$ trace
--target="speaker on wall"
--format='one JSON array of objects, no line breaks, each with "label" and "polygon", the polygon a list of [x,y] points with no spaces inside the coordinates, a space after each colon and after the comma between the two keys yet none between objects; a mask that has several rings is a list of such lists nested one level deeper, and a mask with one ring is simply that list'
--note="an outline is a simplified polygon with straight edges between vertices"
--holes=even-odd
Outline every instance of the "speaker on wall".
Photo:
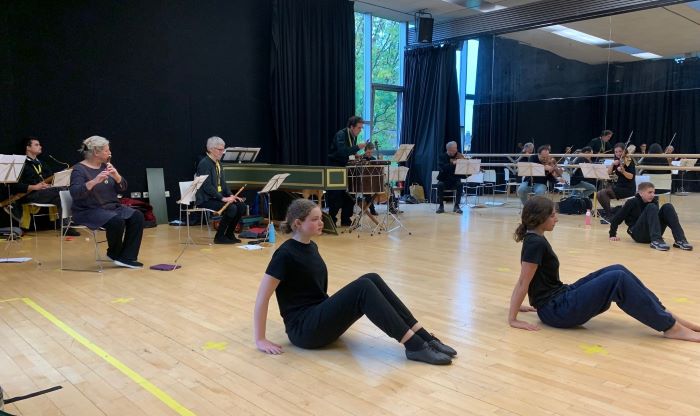
[{"label": "speaker on wall", "polygon": [[419,17],[418,20],[417,32],[418,34],[418,42],[423,43],[432,43],[433,29],[433,22],[434,22],[433,18],[425,17]]}]

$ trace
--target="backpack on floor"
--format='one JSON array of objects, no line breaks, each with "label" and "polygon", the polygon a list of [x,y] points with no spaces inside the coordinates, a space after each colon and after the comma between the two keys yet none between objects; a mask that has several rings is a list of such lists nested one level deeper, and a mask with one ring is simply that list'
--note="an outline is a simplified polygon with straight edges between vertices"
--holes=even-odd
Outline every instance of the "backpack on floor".
[{"label": "backpack on floor", "polygon": [[592,208],[592,201],[588,198],[584,198],[575,196],[562,199],[559,203],[559,211],[561,214],[572,215],[578,215],[585,214],[587,210]]}]

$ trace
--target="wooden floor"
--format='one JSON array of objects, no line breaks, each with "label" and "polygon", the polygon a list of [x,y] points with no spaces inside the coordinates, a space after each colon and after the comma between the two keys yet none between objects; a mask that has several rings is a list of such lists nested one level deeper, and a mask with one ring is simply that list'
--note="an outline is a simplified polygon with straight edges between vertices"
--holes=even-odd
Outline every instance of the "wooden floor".
[{"label": "wooden floor", "polygon": [[[412,234],[402,231],[371,237],[366,233],[320,237],[317,241],[329,268],[331,293],[365,272],[376,271],[382,275],[429,330],[460,351],[452,366],[438,367],[406,361],[403,348],[363,318],[332,346],[320,351],[301,350],[289,344],[274,299],[270,307],[269,338],[283,344],[286,354],[272,357],[256,351],[252,338],[252,313],[257,286],[273,250],[246,251],[230,246],[189,246],[181,260],[182,269],[171,272],[117,269],[109,265],[103,273],[58,272],[59,240],[51,231],[25,238],[19,245],[0,244],[3,255],[34,257],[31,263],[0,265],[0,383],[8,398],[59,385],[62,390],[5,406],[7,412],[24,415],[308,415],[436,415],[699,415],[700,407],[700,344],[667,340],[613,307],[610,311],[576,330],[546,328],[534,333],[509,328],[506,321],[508,300],[519,269],[520,246],[511,237],[518,220],[518,204],[512,199],[508,207],[472,209],[459,216],[450,212],[437,216],[429,204],[406,206],[402,218]],[[608,242],[607,225],[584,226],[584,216],[561,216],[554,233],[548,235],[561,261],[562,278],[568,283],[599,267],[618,262],[630,267],[677,314],[700,322],[700,277],[698,269],[700,250],[659,252],[631,241],[622,231],[622,242]],[[146,231],[140,257],[146,264],[171,263],[181,250],[177,228],[163,226]],[[673,197],[690,241],[700,245],[700,195]],[[66,262],[72,267],[92,267],[92,243],[83,237],[67,242]],[[524,318],[538,323],[532,313]]]}]

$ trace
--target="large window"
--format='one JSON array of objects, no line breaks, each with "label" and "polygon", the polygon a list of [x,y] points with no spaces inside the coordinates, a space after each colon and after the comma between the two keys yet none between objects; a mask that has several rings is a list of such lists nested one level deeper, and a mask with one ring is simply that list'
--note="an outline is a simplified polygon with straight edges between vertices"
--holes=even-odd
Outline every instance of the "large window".
[{"label": "large window", "polygon": [[460,118],[462,133],[462,149],[465,151],[471,151],[471,142],[473,127],[473,112],[476,88],[476,75],[478,55],[479,41],[475,39],[464,42],[461,49],[456,52],[456,69],[459,81],[458,86],[461,99],[461,114]]},{"label": "large window", "polygon": [[376,17],[369,14],[355,13],[356,44],[355,74],[356,84],[355,90],[356,114],[361,115],[367,122],[362,139],[378,142],[380,149],[395,149],[398,145],[401,123],[401,110],[403,91],[403,52],[405,48],[406,24]]}]

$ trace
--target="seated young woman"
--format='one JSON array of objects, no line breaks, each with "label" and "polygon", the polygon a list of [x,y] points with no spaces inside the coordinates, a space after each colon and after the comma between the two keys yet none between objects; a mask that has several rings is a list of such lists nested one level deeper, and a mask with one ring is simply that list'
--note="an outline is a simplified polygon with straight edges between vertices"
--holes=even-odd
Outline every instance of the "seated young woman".
[{"label": "seated young woman", "polygon": [[328,282],[327,268],[312,237],[320,235],[323,229],[322,212],[314,202],[298,198],[289,206],[283,231],[292,234],[292,238],[286,241],[275,251],[259,286],[254,313],[254,335],[257,348],[265,353],[282,354],[282,346],[266,339],[266,323],[270,297],[275,293],[288,338],[295,346],[308,349],[320,348],[334,342],[355,322],[364,315],[385,333],[404,345],[406,358],[437,365],[450,364],[457,351],[443,343],[422,327],[407,308],[378,274],[372,273],[365,274],[330,296],[327,292]]},{"label": "seated young woman", "polygon": [[[608,310],[612,302],[616,303],[624,312],[668,338],[700,342],[700,325],[687,321],[668,311],[655,294],[648,289],[630,270],[619,264],[602,268],[571,284],[564,284],[559,277],[559,260],[544,235],[545,231],[552,231],[558,221],[553,202],[547,198],[536,196],[526,201],[522,211],[521,224],[517,227],[514,237],[517,242],[522,242],[520,275],[511,296],[508,320],[511,327],[529,330],[539,330],[538,326],[529,322],[518,320],[518,313],[536,311],[541,321],[550,326],[560,328],[569,328],[582,325],[594,317]],[[531,306],[522,306],[526,294]]]}]

